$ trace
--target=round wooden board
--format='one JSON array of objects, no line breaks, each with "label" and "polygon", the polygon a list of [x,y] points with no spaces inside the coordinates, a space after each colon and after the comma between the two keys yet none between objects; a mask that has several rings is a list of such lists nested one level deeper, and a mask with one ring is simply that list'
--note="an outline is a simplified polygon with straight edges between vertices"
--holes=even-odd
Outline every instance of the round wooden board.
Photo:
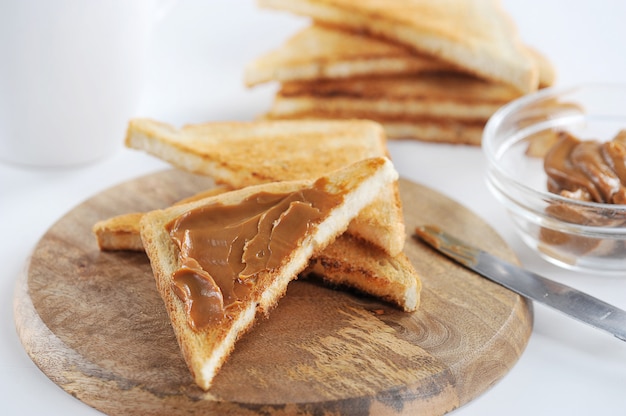
[{"label": "round wooden board", "polygon": [[[443,414],[465,404],[492,386],[514,365],[525,348],[532,328],[532,308],[523,298],[460,267],[407,235],[405,252],[421,275],[423,286],[421,308],[411,315],[371,298],[341,290],[330,289],[313,280],[295,280],[275,310],[238,341],[235,350],[206,393],[195,385],[181,356],[162,301],[155,287],[148,259],[143,253],[119,252],[100,252],[90,228],[97,221],[117,214],[161,208],[214,185],[212,180],[171,169],[127,182],[94,196],[65,215],[46,233],[35,248],[26,269],[16,284],[14,309],[18,333],[28,354],[49,378],[73,396],[108,414],[210,414],[319,415],[356,414]],[[432,223],[508,260],[516,261],[513,253],[490,227],[461,205],[423,186],[401,179],[400,188],[408,234],[419,224]]]}]

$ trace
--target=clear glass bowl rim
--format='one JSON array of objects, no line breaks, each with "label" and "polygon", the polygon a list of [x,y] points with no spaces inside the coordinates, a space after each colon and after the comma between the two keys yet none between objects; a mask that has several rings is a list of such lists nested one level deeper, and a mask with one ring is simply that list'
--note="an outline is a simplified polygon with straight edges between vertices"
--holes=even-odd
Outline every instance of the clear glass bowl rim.
[{"label": "clear glass bowl rim", "polygon": [[497,171],[499,175],[522,190],[524,194],[536,199],[567,204],[580,207],[587,210],[596,210],[604,212],[611,211],[626,216],[626,205],[620,205],[605,203],[578,201],[555,194],[548,191],[541,191],[527,185],[511,177],[500,166],[496,156],[498,149],[493,142],[500,126],[521,109],[532,103],[550,97],[558,97],[567,95],[583,89],[608,89],[612,91],[619,90],[626,96],[626,84],[595,83],[561,87],[550,87],[521,97],[506,104],[496,111],[488,121],[483,132],[482,148],[488,163],[488,168]]}]

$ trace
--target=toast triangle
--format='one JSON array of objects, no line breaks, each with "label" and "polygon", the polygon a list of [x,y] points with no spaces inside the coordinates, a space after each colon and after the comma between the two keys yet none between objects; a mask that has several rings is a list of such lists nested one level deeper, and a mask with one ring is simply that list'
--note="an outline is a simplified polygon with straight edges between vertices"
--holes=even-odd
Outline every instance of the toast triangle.
[{"label": "toast triangle", "polygon": [[[315,180],[277,182],[248,187],[189,203],[147,213],[141,220],[141,237],[152,267],[158,290],[164,302],[183,356],[197,384],[204,390],[208,390],[217,372],[232,351],[236,340],[254,324],[257,312],[268,313],[285,293],[287,286],[308,264],[311,256],[323,249],[347,228],[349,221],[376,196],[383,187],[397,180],[397,173],[387,158],[374,158],[361,161]],[[206,312],[196,316],[175,288],[180,284],[175,277],[182,265],[180,246],[170,234],[174,224],[181,227],[184,235],[193,235],[194,229],[185,228],[187,216],[199,209],[211,209],[217,207],[238,208],[251,198],[258,198],[260,193],[280,194],[287,197],[302,192],[306,194],[306,189],[314,189],[328,194],[319,205],[313,198],[314,207],[320,211],[319,217],[313,217],[305,228],[301,237],[294,241],[284,238],[290,248],[285,256],[274,262],[271,266],[261,266],[249,277],[234,272],[231,283],[247,287],[243,292],[231,291],[234,295],[229,297],[224,285],[217,289],[213,280],[219,281],[215,274],[211,277],[213,260],[199,262],[209,277],[194,277],[193,283],[200,281],[211,288],[199,295],[191,289],[189,297],[198,305],[220,296],[225,300],[213,316],[216,320],[210,321]],[[233,244],[231,250],[237,253],[237,258],[243,259],[245,254],[240,253]],[[216,218],[214,211],[209,211],[206,218]],[[288,210],[283,210],[280,219],[285,220]],[[202,246],[203,253],[207,250]]]},{"label": "toast triangle", "polygon": [[[461,68],[431,56],[416,53],[400,45],[361,33],[351,32],[318,24],[314,24],[298,31],[278,47],[263,54],[246,65],[244,80],[247,87],[273,81],[282,83],[297,81],[311,81],[333,79],[346,79],[413,75],[436,72],[453,72],[468,73]],[[550,61],[536,49],[526,47],[538,68],[539,74],[539,89],[551,86],[555,80],[555,70]]]},{"label": "toast triangle", "polygon": [[[374,157],[388,157],[384,132],[378,123],[362,120],[322,121],[283,121],[219,122],[189,125],[179,129],[167,124],[148,119],[139,118],[130,121],[125,142],[128,147],[143,150],[162,159],[183,170],[210,176],[218,183],[238,188],[267,182],[314,178],[362,159]],[[379,196],[370,206],[366,207],[350,225],[349,232],[380,247],[392,256],[402,252],[405,238],[405,229],[397,183],[391,183],[382,190]]]},{"label": "toast triangle", "polygon": [[269,115],[273,118],[286,117],[295,117],[300,113],[338,114],[337,118],[368,118],[376,121],[394,119],[429,119],[433,118],[478,121],[486,122],[501,106],[519,97],[520,93],[509,86],[491,83],[468,75],[457,73],[429,73],[418,75],[410,75],[364,79],[342,79],[284,83],[276,96]]},{"label": "toast triangle", "polygon": [[[384,128],[387,137],[394,139],[410,139],[427,142],[477,146],[481,146],[483,130],[485,125],[484,121],[476,121],[456,120],[452,118],[391,118],[382,117],[378,114],[370,114],[368,118],[377,122]],[[346,118],[352,118],[356,115],[348,109],[330,112],[323,110],[302,111],[286,114],[266,113],[263,118],[269,120],[315,120],[319,121],[330,120],[338,120]]]},{"label": "toast triangle", "polygon": [[334,120],[364,118],[378,122],[385,129],[386,137],[458,144],[481,145],[482,131],[488,119],[503,105],[520,96],[518,91],[506,85],[491,83],[462,73],[425,73],[425,74],[390,77],[342,79],[284,83],[276,95],[271,108],[263,117],[268,120]]},{"label": "toast triangle", "polygon": [[454,66],[428,56],[412,53],[404,47],[359,33],[354,33],[316,24],[300,30],[292,36],[281,46],[262,55],[247,65],[244,74],[245,84],[251,86],[272,81],[282,82],[299,81],[307,81],[323,79],[341,79],[359,77],[383,76],[455,70]]},{"label": "toast triangle", "polygon": [[[302,274],[306,276],[314,275],[334,287],[348,287],[394,304],[406,312],[412,312],[418,309],[420,303],[421,281],[414,267],[403,252],[392,257],[383,250],[365,241],[356,238],[347,233],[343,233],[332,243],[314,256]],[[140,237],[140,222],[145,213],[129,213],[108,218],[97,222],[93,227],[93,232],[100,250],[107,251],[145,251]],[[228,191],[223,187],[217,187],[192,196],[177,203],[178,204],[190,202]]]},{"label": "toast triangle", "polygon": [[382,299],[398,306],[406,312],[413,312],[419,308],[422,284],[411,262],[404,252],[392,257],[373,245],[356,240],[353,236],[344,233],[325,249],[313,257],[309,265],[302,274],[308,276],[313,275],[319,277],[331,286],[345,286],[355,289],[360,292]]},{"label": "toast triangle", "polygon": [[379,37],[406,47],[417,53],[430,55],[492,82],[504,83],[513,86],[523,93],[536,90],[539,83],[539,71],[530,53],[521,42],[513,21],[502,8],[498,0],[375,0],[364,2],[355,2],[351,0],[258,0],[258,6],[286,11],[309,17],[325,24],[356,32],[362,32],[374,37]]}]

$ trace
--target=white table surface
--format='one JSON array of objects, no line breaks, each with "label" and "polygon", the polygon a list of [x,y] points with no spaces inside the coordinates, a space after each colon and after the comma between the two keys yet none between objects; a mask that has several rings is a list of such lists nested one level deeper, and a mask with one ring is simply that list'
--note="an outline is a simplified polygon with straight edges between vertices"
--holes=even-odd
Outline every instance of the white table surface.
[{"label": "white table surface", "polygon": [[[221,1],[181,0],[155,31],[143,104],[135,116],[148,116],[178,125],[213,120],[248,120],[268,109],[275,86],[270,84],[249,91],[242,86],[242,68],[247,62],[276,45],[307,21],[285,13],[258,10],[251,0]],[[0,225],[4,238],[0,243],[0,381],[1,413],[11,415],[87,415],[99,413],[66,393],[49,380],[33,363],[22,348],[15,331],[12,306],[14,284],[36,242],[54,222],[80,202],[116,184],[169,166],[140,152],[120,149],[113,157],[87,166],[54,169],[30,168],[0,164]],[[540,305],[535,305],[535,324],[527,348],[514,368],[485,394],[453,413],[460,415],[624,414],[626,407],[626,344]],[[606,0],[584,1],[531,0],[527,1],[505,0],[502,5],[514,18],[525,41],[551,57],[559,72],[558,86],[591,81],[626,82],[626,2]],[[389,143],[392,157],[401,175],[426,185],[460,202],[478,214],[500,233],[527,268],[590,293],[626,309],[626,279],[619,277],[599,277],[560,270],[540,259],[522,244],[505,213],[486,189],[483,178],[485,161],[480,149],[473,147],[438,145],[406,141]]]}]

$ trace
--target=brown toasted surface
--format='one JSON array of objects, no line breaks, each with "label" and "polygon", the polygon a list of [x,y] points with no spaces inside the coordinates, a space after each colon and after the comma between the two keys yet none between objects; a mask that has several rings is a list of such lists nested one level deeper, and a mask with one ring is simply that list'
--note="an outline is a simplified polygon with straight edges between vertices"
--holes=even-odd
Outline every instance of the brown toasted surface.
[{"label": "brown toasted surface", "polygon": [[[126,142],[129,147],[144,149],[150,152],[153,148],[138,136],[143,134],[149,140],[161,142],[180,154],[160,155],[168,162],[181,164],[181,168],[212,176],[217,182],[224,182],[236,188],[276,180],[291,180],[312,178],[362,159],[387,155],[384,132],[381,127],[372,122],[362,120],[319,122],[282,121],[270,122],[220,122],[189,125],[179,129],[167,124],[147,119],[132,119],[129,124]],[[194,163],[186,158],[199,157],[204,163]],[[315,163],[302,163],[303,159]]]},{"label": "brown toasted surface", "polygon": [[257,311],[267,313],[285,293],[288,282],[294,279],[307,265],[312,255],[323,249],[347,228],[349,222],[365,206],[370,202],[383,187],[397,179],[397,172],[386,158],[375,158],[361,161],[342,170],[334,171],[322,179],[326,191],[343,196],[339,205],[331,207],[325,219],[316,227],[310,227],[302,243],[277,268],[260,272],[256,277],[253,288],[234,310],[230,319],[222,320],[219,326],[211,327],[203,331],[195,331],[188,325],[184,306],[171,289],[173,272],[180,267],[177,247],[170,237],[166,227],[167,223],[191,209],[213,203],[238,204],[244,199],[259,192],[281,193],[290,192],[311,186],[312,180],[274,182],[245,188],[220,194],[186,204],[173,206],[165,210],[156,210],[144,215],[140,224],[141,238],[149,258],[157,284],[157,288],[164,302],[184,358],[198,385],[204,389],[208,389],[215,374],[231,352],[237,339],[252,326]]},{"label": "brown toasted surface", "polygon": [[401,76],[397,77],[285,83],[276,96],[270,110],[264,117],[271,119],[336,119],[365,118],[381,123],[389,138],[407,138],[435,142],[481,145],[482,129],[489,118],[503,105],[519,96],[519,92],[505,85],[487,82],[471,76],[452,73],[434,73],[414,76]]},{"label": "brown toasted surface", "polygon": [[363,118],[377,121],[395,119],[431,119],[480,121],[484,123],[502,106],[519,95],[509,88],[489,83],[473,78],[448,74],[443,75],[347,80],[304,83],[286,83],[276,95],[268,115],[273,119],[296,118],[300,114],[317,113],[335,116],[330,119]]},{"label": "brown toasted surface", "polygon": [[445,99],[466,102],[490,102],[503,103],[522,96],[519,92],[512,88],[503,84],[493,83],[471,76],[457,73],[443,72],[410,75],[391,77],[376,77],[364,79],[334,80],[328,80],[309,82],[292,82],[283,84],[279,94],[283,96],[297,96],[304,95],[329,96],[344,95],[358,98],[401,99]]},{"label": "brown toasted surface", "polygon": [[[352,287],[395,304],[405,311],[415,311],[418,307],[421,288],[419,277],[411,264],[404,261],[405,255],[401,253],[392,257],[386,252],[345,232],[326,248],[312,258],[308,269],[323,277],[324,280],[332,284]],[[144,251],[140,233],[140,223],[143,213],[124,214],[99,221],[93,228],[99,248],[105,251],[118,251],[123,250]],[[217,187],[197,194],[180,201],[178,204],[190,202],[225,192],[224,187]]]},{"label": "brown toasted surface", "polygon": [[140,236],[140,230],[139,223],[144,214],[142,213],[130,213],[124,214],[99,221],[93,226],[92,231],[96,237],[99,248],[106,251],[126,250],[135,251],[145,251]]},{"label": "brown toasted surface", "polygon": [[[130,213],[123,214],[99,221],[93,226],[92,231],[95,236],[100,249],[106,251],[118,251],[122,250],[137,251],[145,251],[140,236],[140,222],[145,213]],[[177,204],[182,204],[194,201],[211,196],[217,195],[226,191],[227,187],[216,187],[196,194],[177,202]]]},{"label": "brown toasted surface", "polygon": [[317,24],[313,24],[296,33],[281,46],[261,56],[247,65],[245,71],[245,82],[249,86],[271,81],[285,82],[294,81],[402,74],[410,74],[439,71],[450,71],[456,68],[452,65],[425,55],[410,52],[405,47],[359,33],[350,32]]},{"label": "brown toasted surface", "polygon": [[311,261],[304,274],[318,276],[328,283],[334,286],[347,286],[367,294],[378,297],[394,304],[409,312],[415,311],[419,307],[421,287],[421,281],[413,266],[403,252],[393,257],[376,247],[344,233],[323,251],[316,255]]},{"label": "brown toasted surface", "polygon": [[[300,30],[278,47],[260,56],[246,66],[245,75],[246,84],[250,86],[265,82],[274,81],[280,82],[369,77],[411,75],[435,72],[467,72],[461,68],[429,55],[414,52],[401,45],[370,36],[362,32],[357,33],[315,23]],[[552,86],[555,80],[555,70],[549,59],[535,48],[525,46],[539,71],[539,88]]]},{"label": "brown toasted surface", "polygon": [[[382,125],[388,137],[396,139],[408,139],[439,143],[460,144],[480,146],[485,122],[481,121],[472,121],[456,120],[449,118],[434,118],[389,117],[379,114],[370,113],[368,117]],[[293,118],[301,120],[312,119],[320,120],[335,119],[340,119],[344,117],[350,117],[354,115],[349,109],[329,112],[321,110],[303,112],[286,115],[280,115],[269,113],[263,116],[267,118]]]},{"label": "brown toasted surface", "polygon": [[[377,123],[365,120],[301,121],[220,122],[191,125],[178,129],[167,124],[147,119],[133,119],[129,124],[126,141],[128,147],[144,150],[184,170],[211,176],[218,182],[237,188],[273,181],[313,178],[369,157],[388,156],[384,129]],[[368,210],[367,216],[361,215],[350,225],[350,232],[376,244],[394,255],[402,250],[405,235],[404,224],[396,184],[390,184]]]},{"label": "brown toasted surface", "polygon": [[521,42],[514,23],[497,0],[369,0],[357,2],[345,0],[261,0],[257,3],[262,7],[284,10],[311,17],[316,20],[350,30],[361,31],[375,37],[380,37],[405,46],[416,52],[431,55],[491,81],[505,83],[523,92],[537,90],[539,69],[530,54]]}]

